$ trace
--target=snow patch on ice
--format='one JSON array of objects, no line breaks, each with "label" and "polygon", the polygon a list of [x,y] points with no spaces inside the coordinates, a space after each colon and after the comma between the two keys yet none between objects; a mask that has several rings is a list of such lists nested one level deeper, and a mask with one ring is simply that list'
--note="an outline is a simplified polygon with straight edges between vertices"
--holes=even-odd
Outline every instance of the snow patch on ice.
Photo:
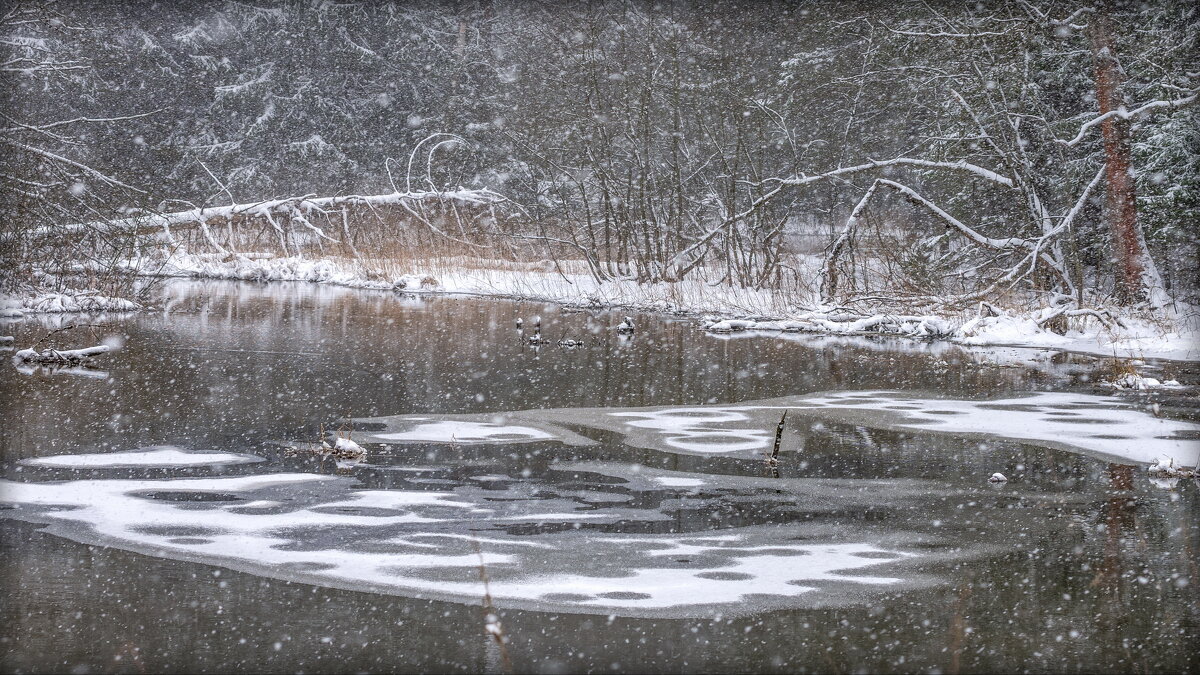
[{"label": "snow patch on ice", "polygon": [[627,418],[643,418],[625,423],[630,427],[649,429],[659,432],[668,446],[688,452],[704,454],[743,452],[764,449],[773,437],[767,430],[758,428],[744,428],[730,429],[723,426],[731,423],[748,421],[750,417],[734,408],[695,407],[691,408],[673,408],[632,412],[617,412],[609,413],[612,417]]},{"label": "snow patch on ice", "polygon": [[23,465],[43,467],[84,469],[107,468],[163,468],[209,466],[222,466],[261,462],[263,458],[251,455],[217,452],[213,453],[187,452],[172,446],[160,446],[143,450],[95,454],[83,454],[63,455],[26,459],[19,461]]},{"label": "snow patch on ice", "polygon": [[660,476],[653,479],[658,483],[667,487],[697,487],[705,485],[706,481],[699,479],[669,476]]},{"label": "snow patch on ice", "polygon": [[[581,596],[575,602],[585,606],[624,608],[656,608],[688,606],[701,602],[708,604],[729,604],[741,602],[746,596],[761,594],[788,597],[800,596],[818,589],[800,582],[835,581],[885,585],[901,582],[899,578],[849,575],[844,572],[872,566],[910,555],[889,552],[870,545],[852,544],[798,545],[789,544],[759,547],[775,553],[732,557],[726,564],[701,570],[679,569],[667,566],[636,569],[629,575],[616,578],[574,574],[558,574],[523,583],[492,583],[493,597],[543,597],[565,593]],[[676,557],[729,551],[731,547],[699,537],[674,539],[653,538],[641,540],[656,546],[647,555],[654,557]],[[743,547],[739,552],[754,551]]]},{"label": "snow patch on ice", "polygon": [[[797,529],[764,526],[737,528],[719,535],[633,536],[587,530],[546,532],[530,538],[492,529],[489,537],[454,531],[464,520],[497,523],[517,521],[574,522],[593,514],[547,512],[505,517],[483,514],[456,494],[398,490],[345,490],[353,481],[311,474],[282,474],[261,476],[160,480],[89,480],[47,483],[0,482],[0,500],[16,506],[0,515],[49,524],[52,533],[79,540],[327,585],[477,603],[481,594],[475,545],[482,545],[494,600],[510,605],[605,613],[621,609],[703,616],[700,608],[744,603],[749,596],[782,607],[828,583],[876,586],[900,583],[900,577],[851,573],[914,556],[863,542],[797,542]],[[199,509],[188,502],[205,493],[222,495]],[[285,490],[294,500],[269,499]],[[700,556],[696,565],[679,559],[684,556]],[[604,551],[604,556],[581,555],[581,551]]]},{"label": "snow patch on ice", "polygon": [[404,432],[373,434],[373,438],[384,441],[397,442],[479,443],[524,442],[553,439],[553,435],[532,427],[504,425],[477,422],[444,420],[419,424]]},{"label": "snow patch on ice", "polygon": [[[1104,397],[1062,392],[1040,392],[1018,397],[996,400],[919,399],[899,392],[861,391],[802,397],[796,401],[797,405],[885,412],[898,417],[889,425],[947,433],[976,433],[1017,440],[1036,441],[1075,448],[1141,463],[1169,455],[1186,466],[1195,466],[1200,458],[1200,442],[1187,437],[1200,431],[1199,424],[1154,417],[1127,404]],[[888,410],[898,403],[906,405],[904,411]]]}]

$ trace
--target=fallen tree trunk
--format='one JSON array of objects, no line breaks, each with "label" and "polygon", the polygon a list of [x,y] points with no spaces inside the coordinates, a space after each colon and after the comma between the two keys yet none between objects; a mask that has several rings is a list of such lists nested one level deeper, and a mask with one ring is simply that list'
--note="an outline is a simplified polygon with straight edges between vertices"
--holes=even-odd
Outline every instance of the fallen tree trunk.
[{"label": "fallen tree trunk", "polygon": [[169,233],[172,227],[197,227],[205,231],[208,236],[207,223],[259,217],[278,232],[283,233],[279,219],[288,219],[291,223],[300,225],[327,240],[337,241],[310,221],[309,216],[314,213],[339,213],[346,209],[358,207],[370,209],[385,207],[399,207],[414,216],[413,205],[425,202],[443,202],[477,206],[488,206],[507,201],[502,195],[487,189],[460,189],[451,191],[424,191],[398,192],[376,195],[352,195],[328,197],[303,196],[215,207],[203,207],[172,213],[153,213],[116,220],[69,224],[62,226],[39,228],[26,233],[25,237],[34,240],[79,234],[118,234],[157,230]]}]

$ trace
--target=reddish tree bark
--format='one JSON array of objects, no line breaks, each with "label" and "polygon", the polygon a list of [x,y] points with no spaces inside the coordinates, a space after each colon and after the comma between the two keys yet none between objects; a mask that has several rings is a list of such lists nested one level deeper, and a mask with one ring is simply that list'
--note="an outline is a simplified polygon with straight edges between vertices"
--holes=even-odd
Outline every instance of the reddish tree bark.
[{"label": "reddish tree bark", "polygon": [[[1146,272],[1143,256],[1141,231],[1137,220],[1136,187],[1131,171],[1132,157],[1129,120],[1119,115],[1114,115],[1101,123],[1106,165],[1106,195],[1105,216],[1111,236],[1117,301],[1123,304],[1132,304],[1144,298],[1144,276]],[[1108,2],[1103,2],[1089,23],[1088,31],[1095,64],[1096,93],[1101,115],[1122,109],[1124,104],[1121,86],[1125,76],[1116,55],[1116,44]]]}]

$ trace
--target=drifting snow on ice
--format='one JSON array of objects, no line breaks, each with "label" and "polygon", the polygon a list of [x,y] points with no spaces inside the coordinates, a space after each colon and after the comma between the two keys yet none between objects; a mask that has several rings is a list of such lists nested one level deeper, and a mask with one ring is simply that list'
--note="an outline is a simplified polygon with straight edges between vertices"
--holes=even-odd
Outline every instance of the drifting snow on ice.
[{"label": "drifting snow on ice", "polygon": [[682,487],[686,488],[702,486],[706,484],[705,480],[693,478],[688,478],[669,476],[661,476],[654,479],[658,484],[668,487]]}]

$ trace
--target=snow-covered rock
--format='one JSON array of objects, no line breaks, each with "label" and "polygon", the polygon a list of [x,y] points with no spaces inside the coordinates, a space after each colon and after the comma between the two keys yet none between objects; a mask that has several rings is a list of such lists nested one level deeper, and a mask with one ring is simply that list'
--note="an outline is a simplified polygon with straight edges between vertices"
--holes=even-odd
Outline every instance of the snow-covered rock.
[{"label": "snow-covered rock", "polygon": [[429,275],[425,275],[408,274],[402,276],[394,282],[393,287],[396,290],[413,290],[417,289],[424,290],[436,289],[439,285],[437,279]]},{"label": "snow-covered rock", "polygon": [[1159,457],[1155,463],[1150,465],[1147,470],[1152,475],[1170,478],[1183,478],[1195,476],[1195,471],[1184,467],[1178,466],[1175,462],[1174,458],[1168,457]]},{"label": "snow-covered rock", "polygon": [[705,330],[712,332],[729,332],[745,330],[757,328],[757,322],[752,320],[727,319],[719,321],[711,322],[705,326]]},{"label": "snow-covered rock", "polygon": [[1003,473],[997,472],[991,475],[988,479],[989,482],[994,483],[1004,483],[1008,481],[1008,479]]},{"label": "snow-covered rock", "polygon": [[1182,388],[1178,381],[1172,380],[1161,381],[1152,377],[1145,377],[1135,373],[1125,373],[1115,379],[1110,381],[1097,383],[1100,386],[1120,390],[1144,391],[1148,390]]},{"label": "snow-covered rock", "polygon": [[365,449],[354,441],[347,437],[338,437],[334,442],[332,449],[328,451],[328,456],[332,457],[339,468],[349,468],[356,465],[365,459],[367,453]]}]

